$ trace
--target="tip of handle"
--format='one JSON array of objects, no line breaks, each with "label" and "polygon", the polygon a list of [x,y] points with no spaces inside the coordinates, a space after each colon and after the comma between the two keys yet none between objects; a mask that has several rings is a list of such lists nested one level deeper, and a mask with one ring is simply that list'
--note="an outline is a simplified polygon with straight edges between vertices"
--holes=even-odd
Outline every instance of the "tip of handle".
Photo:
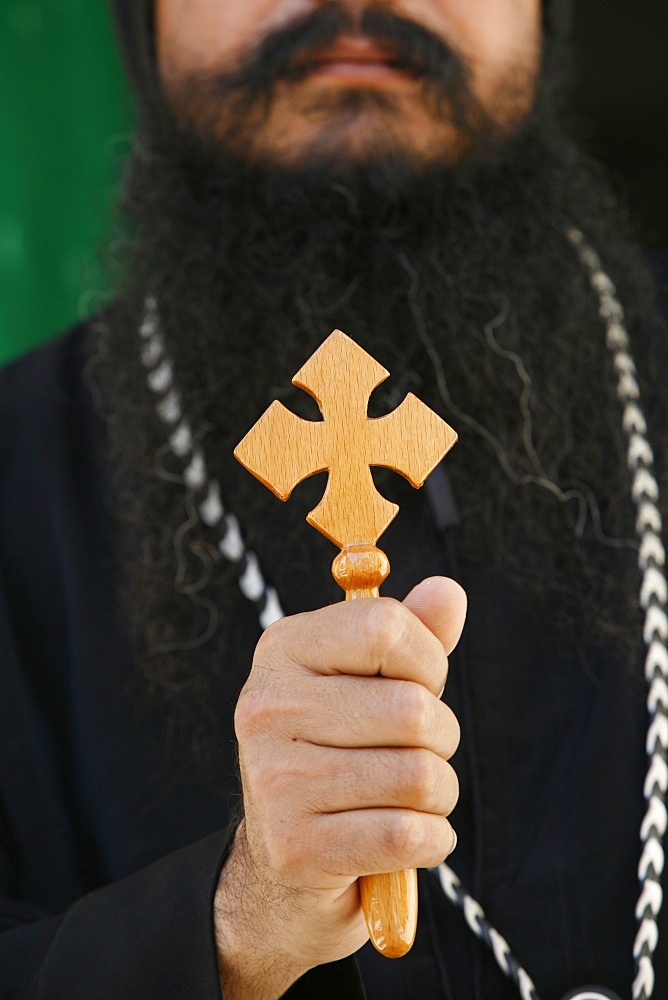
[{"label": "tip of handle", "polygon": [[417,873],[415,869],[377,875],[362,876],[359,881],[362,906],[371,942],[378,952],[388,958],[399,958],[406,954],[412,946],[416,935],[418,907]]}]

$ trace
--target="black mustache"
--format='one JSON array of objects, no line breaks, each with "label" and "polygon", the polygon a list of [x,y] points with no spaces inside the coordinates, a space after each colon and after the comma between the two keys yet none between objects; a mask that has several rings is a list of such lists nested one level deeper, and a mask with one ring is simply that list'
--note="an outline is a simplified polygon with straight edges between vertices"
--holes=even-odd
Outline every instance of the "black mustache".
[{"label": "black mustache", "polygon": [[300,18],[266,36],[248,55],[239,69],[225,77],[225,86],[232,89],[252,87],[256,92],[269,96],[278,81],[298,81],[316,62],[319,50],[352,33],[368,40],[391,48],[391,64],[428,84],[447,97],[456,81],[459,85],[468,74],[462,58],[439,37],[415,22],[377,5],[353,12],[344,4],[333,2],[316,8]]}]

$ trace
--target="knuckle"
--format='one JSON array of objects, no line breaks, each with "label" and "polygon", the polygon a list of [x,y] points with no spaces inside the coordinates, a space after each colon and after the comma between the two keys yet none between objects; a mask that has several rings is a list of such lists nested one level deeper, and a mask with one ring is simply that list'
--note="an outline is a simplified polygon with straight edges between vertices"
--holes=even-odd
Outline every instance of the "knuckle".
[{"label": "knuckle", "polygon": [[396,780],[398,787],[398,802],[419,811],[441,815],[448,815],[454,808],[459,798],[459,784],[457,776],[452,766],[429,750],[416,749],[401,752],[402,767],[395,769]]},{"label": "knuckle", "polygon": [[409,751],[406,756],[406,775],[408,787],[413,806],[423,808],[434,800],[436,791],[438,787],[438,771],[436,758],[428,751],[418,749]]},{"label": "knuckle", "polygon": [[271,719],[275,713],[274,702],[264,684],[247,684],[242,690],[235,708],[234,718],[235,732],[240,740],[250,737],[257,733],[267,732]]},{"label": "knuckle", "polygon": [[407,684],[397,692],[397,705],[398,723],[401,728],[404,738],[408,744],[419,747],[427,745],[431,733],[434,707],[434,697],[426,688],[419,684]]},{"label": "knuckle", "polygon": [[271,817],[270,822],[277,821],[288,813],[297,813],[302,814],[307,811],[306,800],[313,783],[307,779],[298,762],[291,756],[269,752],[262,754],[258,754],[249,761],[244,760],[243,776],[244,785],[252,788],[256,797],[260,797],[265,806],[265,810]]},{"label": "knuckle", "polygon": [[380,669],[386,661],[391,658],[395,650],[400,647],[404,640],[407,627],[407,612],[399,602],[391,599],[379,599],[368,603],[369,607],[365,608],[366,614],[364,626],[367,654]]},{"label": "knuckle", "polygon": [[272,663],[282,654],[287,642],[291,627],[289,620],[284,618],[276,621],[267,627],[262,633],[255,647],[254,664]]},{"label": "knuckle", "polygon": [[235,708],[234,717],[235,730],[239,739],[270,736],[286,738],[292,734],[304,712],[303,693],[299,685],[289,683],[280,670],[254,669],[240,694]]},{"label": "knuckle", "polygon": [[391,814],[384,835],[384,850],[398,868],[415,867],[414,859],[419,856],[424,846],[424,833],[419,815],[409,810],[397,810]]},{"label": "knuckle", "polygon": [[387,871],[409,868],[435,867],[451,852],[453,841],[452,828],[448,819],[441,815],[426,815],[408,809],[392,811],[387,817],[377,844]]},{"label": "knuckle", "polygon": [[281,685],[276,682],[278,674],[276,667],[285,656],[284,648],[285,644],[281,636],[283,622],[279,621],[270,626],[261,636],[256,646],[250,674],[240,693],[235,709],[234,718],[235,731],[238,737],[249,736],[259,732],[266,732],[271,720],[276,714],[279,707]]},{"label": "knuckle", "polygon": [[238,738],[241,738],[252,730],[252,721],[254,713],[254,707],[251,699],[245,689],[243,689],[236,704],[234,715],[234,727]]},{"label": "knuckle", "polygon": [[271,757],[267,759],[263,754],[243,754],[241,761],[244,792],[251,792],[254,798],[263,803],[266,801],[267,794],[271,792],[274,796],[273,800],[276,804],[280,799],[280,787],[282,782],[283,774],[273,763]]}]

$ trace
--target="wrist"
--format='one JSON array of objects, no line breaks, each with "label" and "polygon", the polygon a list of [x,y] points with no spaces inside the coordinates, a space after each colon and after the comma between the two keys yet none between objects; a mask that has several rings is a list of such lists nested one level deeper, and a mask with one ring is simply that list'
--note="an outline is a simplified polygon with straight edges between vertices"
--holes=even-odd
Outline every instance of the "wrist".
[{"label": "wrist", "polygon": [[243,820],[236,833],[232,848],[220,876],[214,900],[214,927],[221,986],[225,1000],[277,1000],[308,968],[297,961],[284,946],[290,911],[294,912],[294,900],[290,901],[290,890],[268,884],[255,869],[247,849]]}]

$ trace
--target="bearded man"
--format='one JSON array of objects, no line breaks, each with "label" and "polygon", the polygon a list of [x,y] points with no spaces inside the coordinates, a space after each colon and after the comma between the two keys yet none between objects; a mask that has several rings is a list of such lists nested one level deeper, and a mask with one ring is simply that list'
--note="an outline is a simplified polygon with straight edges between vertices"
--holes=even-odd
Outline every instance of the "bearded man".
[{"label": "bearded man", "polygon": [[[0,633],[3,651],[1,803],[2,997],[207,998],[343,997],[558,998],[594,981],[580,996],[664,996],[668,987],[668,951],[660,888],[666,792],[668,628],[658,485],[665,469],[665,394],[656,391],[667,365],[649,279],[600,172],[567,138],[559,105],[569,3],[555,0],[288,3],[284,0],[117,0],[114,7],[139,99],[139,123],[124,185],[125,222],[109,251],[118,272],[118,300],[107,312],[5,370],[2,376]],[[289,379],[335,326],[344,330],[394,373],[372,400],[371,415],[394,408],[411,384],[461,435],[454,453],[419,494],[388,473],[376,478],[402,511],[383,539],[394,570],[379,601],[339,603],[327,571],[332,546],[302,524],[323,482],[303,486],[293,506],[280,506],[231,459],[232,448],[276,395],[303,417],[318,417]],[[359,875],[420,867],[420,919],[414,948],[393,963],[369,948],[358,896]]]}]

